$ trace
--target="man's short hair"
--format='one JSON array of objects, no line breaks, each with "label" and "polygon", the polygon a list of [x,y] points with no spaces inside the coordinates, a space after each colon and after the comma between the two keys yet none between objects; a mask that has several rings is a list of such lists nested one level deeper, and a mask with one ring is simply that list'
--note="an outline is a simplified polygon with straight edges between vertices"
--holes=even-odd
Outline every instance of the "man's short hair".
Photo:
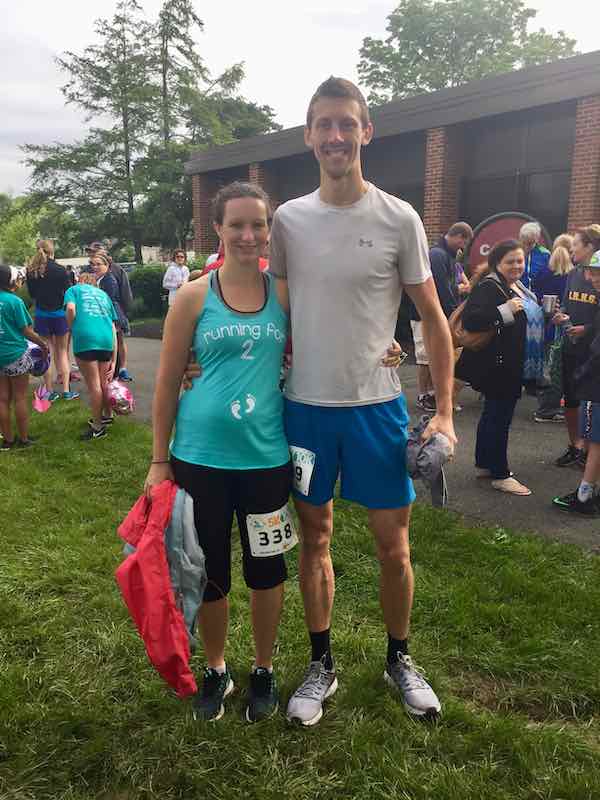
[{"label": "man's short hair", "polygon": [[471,227],[468,223],[464,222],[458,222],[453,224],[447,232],[447,236],[453,237],[456,236],[462,236],[469,240],[473,239],[473,231]]},{"label": "man's short hair", "polygon": [[529,241],[534,240],[538,241],[541,237],[542,231],[540,223],[535,221],[531,221],[526,223],[520,228],[519,237],[523,241]]},{"label": "man's short hair", "polygon": [[343,98],[357,101],[360,108],[361,121],[364,129],[368,126],[370,122],[369,110],[364,96],[358,87],[347,79],[331,76],[319,86],[311,98],[307,112],[306,123],[307,128],[311,129],[313,118],[313,111],[315,103],[322,98]]}]

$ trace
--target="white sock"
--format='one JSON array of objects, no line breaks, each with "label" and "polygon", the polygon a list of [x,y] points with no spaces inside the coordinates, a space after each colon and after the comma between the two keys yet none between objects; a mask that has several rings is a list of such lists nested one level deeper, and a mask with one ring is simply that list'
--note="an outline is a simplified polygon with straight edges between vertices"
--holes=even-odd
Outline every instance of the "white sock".
[{"label": "white sock", "polygon": [[589,500],[593,497],[594,493],[594,484],[588,482],[584,480],[582,480],[577,493],[578,500],[583,503]]},{"label": "white sock", "polygon": [[217,673],[221,675],[225,674],[226,670],[226,665],[224,662],[223,664],[213,668]]},{"label": "white sock", "polygon": [[272,673],[273,671],[273,667],[268,668],[264,667],[259,667],[255,664],[254,663],[252,670],[252,672],[256,672],[258,668],[266,670],[267,672]]}]

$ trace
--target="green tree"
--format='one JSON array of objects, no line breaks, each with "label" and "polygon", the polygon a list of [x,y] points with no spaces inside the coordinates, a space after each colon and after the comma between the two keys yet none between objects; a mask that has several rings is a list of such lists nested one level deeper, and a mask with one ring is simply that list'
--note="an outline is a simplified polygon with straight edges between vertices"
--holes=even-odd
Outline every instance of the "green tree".
[{"label": "green tree", "polygon": [[154,64],[160,98],[160,128],[153,144],[137,167],[137,182],[144,187],[145,200],[139,212],[144,223],[144,237],[146,242],[170,247],[183,246],[191,231],[192,217],[192,196],[191,179],[184,174],[183,166],[192,153],[192,145],[209,146],[231,142],[243,137],[277,129],[272,110],[246,101],[236,94],[244,75],[243,63],[234,64],[217,77],[213,77],[202,58],[193,34],[203,31],[204,25],[194,10],[192,0],[165,0],[160,10],[154,33]]},{"label": "green tree", "polygon": [[527,27],[537,14],[536,10],[527,7],[524,0],[402,0],[388,18],[386,40],[365,37],[361,48],[358,69],[361,82],[370,89],[369,102],[376,104],[459,85],[488,76],[575,55],[576,42],[561,31],[555,37],[543,29],[529,33]]},{"label": "green tree", "polygon": [[45,146],[26,145],[27,163],[33,167],[33,179],[37,189],[53,199],[63,198],[75,206],[88,206],[116,217],[125,216],[128,234],[135,247],[136,259],[141,261],[141,239],[136,213],[137,188],[133,176],[135,158],[146,151],[155,114],[156,88],[152,81],[152,27],[141,15],[141,8],[136,0],[120,0],[112,20],[101,19],[96,22],[97,43],[87,47],[84,53],[67,52],[56,62],[70,76],[62,89],[66,100],[82,109],[89,121],[106,118],[112,122],[111,128],[92,127],[86,139],[72,145],[57,144]]},{"label": "green tree", "polygon": [[51,201],[78,222],[81,242],[104,237],[134,244],[136,260],[141,261],[141,241],[170,247],[183,245],[191,229],[192,213],[191,179],[184,175],[184,165],[194,148],[232,142],[236,139],[279,129],[272,109],[249,101],[239,95],[239,87],[244,75],[243,63],[235,64],[214,79],[202,59],[194,37],[204,26],[195,12],[192,0],[165,0],[155,24],[146,20],[136,0],[121,0],[112,21],[100,20],[96,23],[97,42],[80,54],[67,52],[57,61],[69,77],[63,89],[67,101],[82,109],[93,124],[84,140],[71,144],[25,145],[26,162],[32,169],[33,192],[44,201]]},{"label": "green tree", "polygon": [[0,253],[3,262],[18,266],[24,266],[29,258],[33,256],[35,252],[36,240],[39,236],[39,214],[26,206],[22,198],[17,198],[11,203],[10,213],[5,216],[0,226]]}]

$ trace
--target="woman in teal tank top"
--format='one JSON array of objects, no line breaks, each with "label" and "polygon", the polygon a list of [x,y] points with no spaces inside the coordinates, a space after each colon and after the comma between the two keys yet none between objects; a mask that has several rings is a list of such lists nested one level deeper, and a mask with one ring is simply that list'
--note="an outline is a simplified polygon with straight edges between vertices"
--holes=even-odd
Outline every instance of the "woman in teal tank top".
[{"label": "woman in teal tank top", "polygon": [[[225,248],[225,261],[219,269],[181,287],[167,315],[153,403],[153,456],[145,487],[147,494],[162,480],[173,480],[193,497],[196,531],[206,557],[208,583],[198,620],[207,663],[202,687],[194,701],[194,717],[206,720],[218,720],[224,712],[224,699],[234,688],[224,655],[228,624],[232,521],[236,514],[242,543],[244,577],[251,590],[251,605],[256,661],[250,674],[246,718],[251,722],[270,716],[278,707],[278,694],[272,668],[272,656],[282,605],[286,571],[284,554],[296,541],[287,506],[292,474],[288,444],[285,438],[279,377],[288,330],[289,306],[286,284],[260,272],[259,261],[269,236],[270,206],[267,195],[256,185],[235,182],[220,191],[214,201],[215,228]],[[191,349],[202,366],[202,374],[181,397],[179,390]]]}]

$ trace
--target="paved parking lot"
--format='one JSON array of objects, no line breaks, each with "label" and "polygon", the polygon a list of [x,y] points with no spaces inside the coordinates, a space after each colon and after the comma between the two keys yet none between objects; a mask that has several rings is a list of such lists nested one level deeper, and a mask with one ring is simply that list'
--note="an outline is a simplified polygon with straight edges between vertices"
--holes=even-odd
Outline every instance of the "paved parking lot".
[{"label": "paved parking lot", "polygon": [[[475,431],[481,408],[477,394],[466,389],[459,398],[464,410],[455,416],[459,445],[455,460],[447,470],[450,496],[449,508],[463,514],[472,519],[500,526],[535,532],[547,537],[581,545],[600,554],[600,520],[586,520],[559,513],[550,506],[552,496],[573,490],[578,484],[582,473],[574,468],[560,469],[553,466],[553,459],[564,449],[566,442],[566,426],[558,424],[536,424],[530,419],[535,406],[535,399],[524,397],[519,403],[511,431],[510,450],[511,467],[518,477],[532,489],[531,497],[515,497],[495,491],[486,482],[475,480],[473,465]],[[150,420],[153,384],[160,348],[160,341],[132,337],[129,341],[130,355],[130,370],[136,379],[132,386],[136,401],[136,417],[146,421]],[[416,416],[416,368],[411,365],[402,365],[401,374],[410,412]],[[419,499],[427,500],[427,492],[417,484]]]}]

